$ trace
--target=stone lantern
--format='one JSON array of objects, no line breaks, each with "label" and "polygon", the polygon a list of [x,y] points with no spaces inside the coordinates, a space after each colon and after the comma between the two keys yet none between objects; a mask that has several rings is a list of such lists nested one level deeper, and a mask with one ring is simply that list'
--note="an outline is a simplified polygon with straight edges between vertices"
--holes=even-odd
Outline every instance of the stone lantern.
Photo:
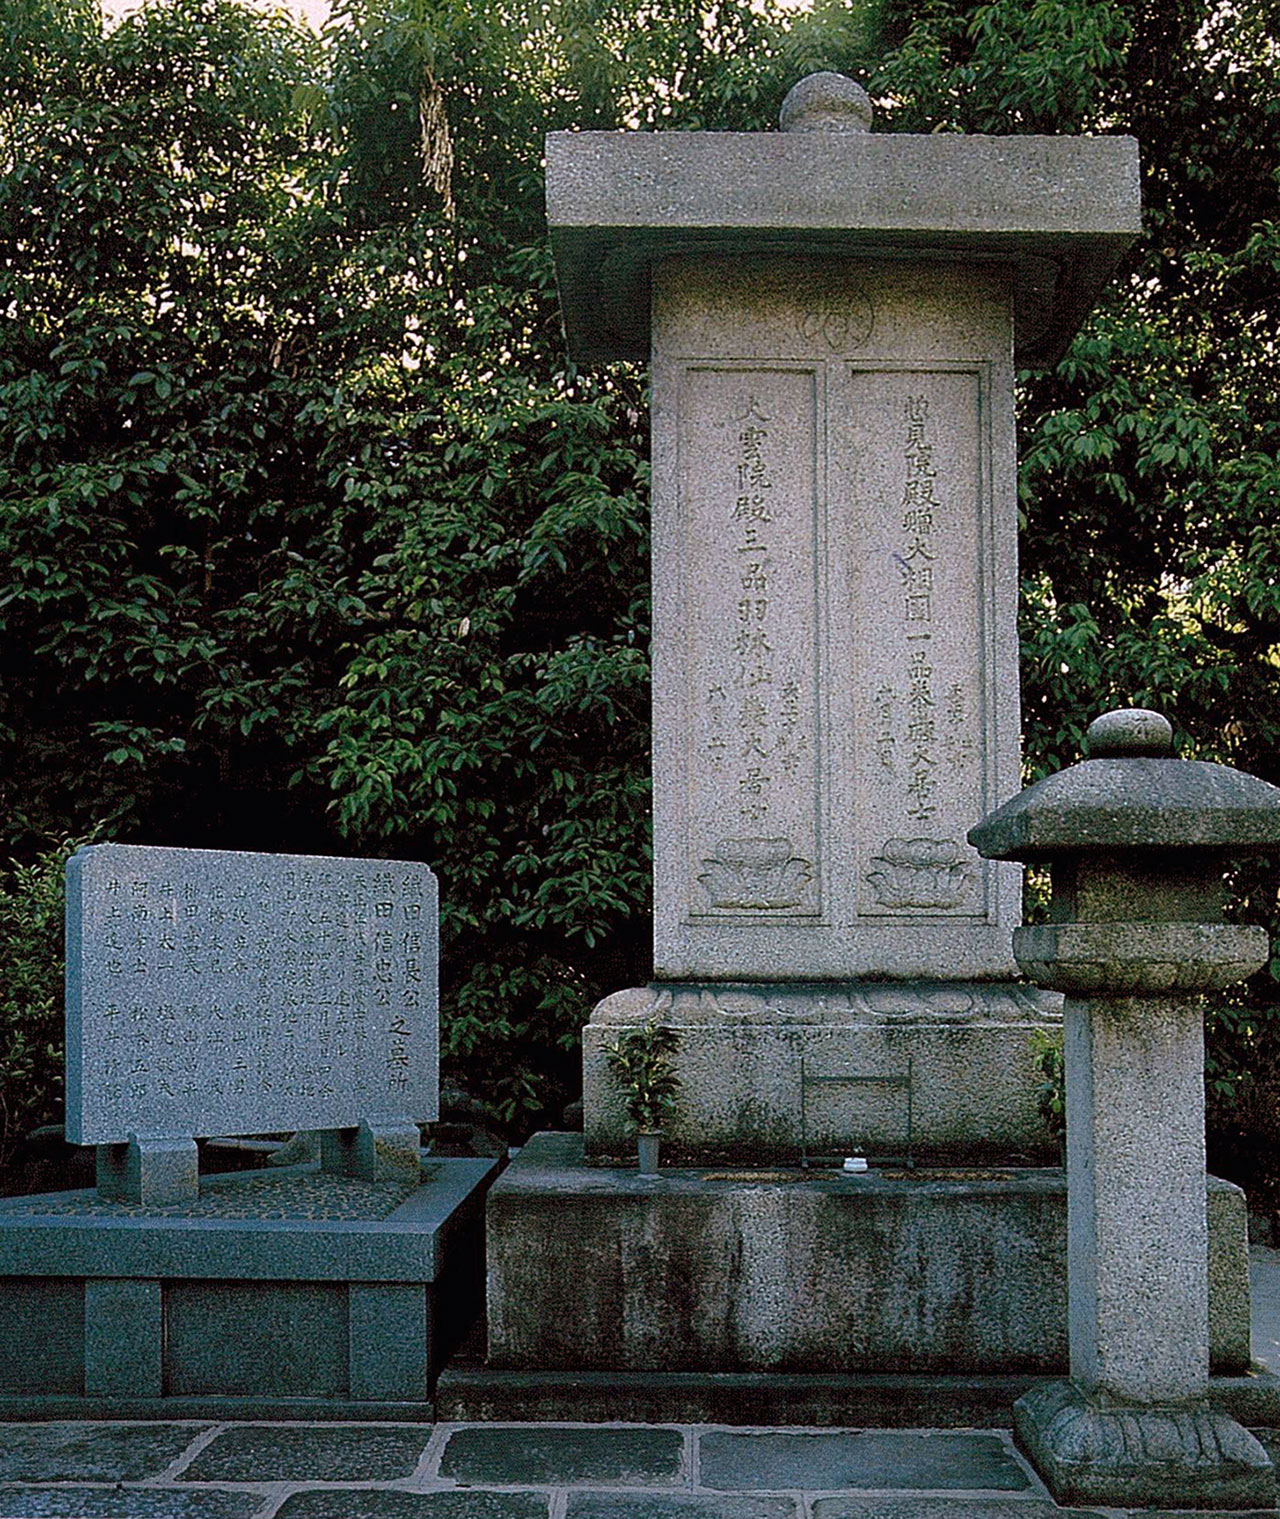
[{"label": "stone lantern", "polygon": [[1225,766],[1172,758],[1172,729],[1160,714],[1140,709],[1108,712],[1088,728],[1089,759],[1027,788],[970,831],[969,840],[987,858],[1049,864],[1053,883],[1049,922],[1016,930],[1013,951],[1022,970],[1041,987],[1063,991],[1067,1098],[1069,1380],[1037,1387],[1014,1406],[1017,1437],[1059,1502],[1270,1508],[1275,1502],[1275,1475],[1265,1451],[1247,1431],[1209,1403],[1202,996],[1238,982],[1266,963],[1270,947],[1265,929],[1224,922],[1224,868],[1229,858],[1280,846],[1280,789]]}]

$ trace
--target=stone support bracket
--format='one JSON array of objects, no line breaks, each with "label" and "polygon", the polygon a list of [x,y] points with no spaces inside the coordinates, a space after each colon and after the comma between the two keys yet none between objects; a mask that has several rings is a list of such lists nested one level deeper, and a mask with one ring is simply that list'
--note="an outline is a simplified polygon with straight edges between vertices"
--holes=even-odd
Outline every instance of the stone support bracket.
[{"label": "stone support bracket", "polygon": [[199,1194],[198,1150],[193,1137],[131,1133],[125,1144],[104,1144],[96,1146],[96,1169],[97,1191],[99,1199],[157,1207],[181,1205],[195,1200]]},{"label": "stone support bracket", "polygon": [[402,1116],[392,1115],[363,1119],[358,1127],[324,1131],[321,1140],[322,1169],[330,1173],[368,1181],[393,1181],[416,1182],[420,1176],[420,1134],[416,1122]]}]

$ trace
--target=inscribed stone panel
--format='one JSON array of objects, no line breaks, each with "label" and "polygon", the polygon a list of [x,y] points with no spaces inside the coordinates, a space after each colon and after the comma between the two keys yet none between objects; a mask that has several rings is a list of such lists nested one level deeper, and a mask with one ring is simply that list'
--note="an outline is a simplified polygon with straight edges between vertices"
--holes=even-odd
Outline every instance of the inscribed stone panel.
[{"label": "inscribed stone panel", "polygon": [[113,845],[79,849],[67,869],[67,1136],[74,1144],[123,1143],[131,1132],[202,1136],[352,1126],[364,1118],[395,1113],[423,1121],[435,1117],[438,1074],[438,898],[435,877],[425,864]]},{"label": "inscribed stone panel", "polygon": [[986,914],[989,870],[965,840],[969,818],[980,814],[990,787],[991,742],[984,718],[983,677],[990,664],[983,646],[983,620],[991,616],[984,509],[989,473],[984,436],[983,371],[979,368],[893,368],[854,371],[850,376],[851,450],[862,634],[851,643],[858,697],[854,709],[857,797],[854,819],[857,912],[860,917],[945,916],[980,918]]},{"label": "inscribed stone panel", "polygon": [[688,901],[691,916],[754,914],[812,917],[820,912],[818,813],[819,804],[816,580],[819,561],[816,540],[817,377],[812,369],[690,365],[684,374],[680,432],[680,503],[688,568],[686,639],[687,702],[690,715]]}]

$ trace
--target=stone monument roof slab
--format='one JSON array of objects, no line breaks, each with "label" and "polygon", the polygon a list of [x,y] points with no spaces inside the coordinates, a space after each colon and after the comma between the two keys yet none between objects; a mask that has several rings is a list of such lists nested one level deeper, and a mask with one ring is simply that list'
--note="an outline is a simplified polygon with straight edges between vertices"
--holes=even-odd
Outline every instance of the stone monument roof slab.
[{"label": "stone monument roof slab", "polygon": [[929,136],[856,132],[716,133],[557,132],[547,137],[547,209],[570,354],[578,362],[647,358],[651,267],[657,259],[679,254],[804,254],[846,259],[898,257],[1013,263],[1017,356],[1025,364],[1049,363],[1059,356],[1141,226],[1138,145],[1131,137]]}]

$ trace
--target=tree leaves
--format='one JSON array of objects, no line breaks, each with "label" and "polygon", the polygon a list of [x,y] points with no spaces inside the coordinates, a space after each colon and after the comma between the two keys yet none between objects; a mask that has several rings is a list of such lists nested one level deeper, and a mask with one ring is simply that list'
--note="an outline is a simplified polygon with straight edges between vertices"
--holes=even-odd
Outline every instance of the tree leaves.
[{"label": "tree leaves", "polygon": [[[957,0],[793,7],[728,0],[710,17],[678,0],[628,8],[610,0],[349,0],[322,40],[230,0],[159,0],[102,38],[78,0],[22,0],[0,29],[0,761],[7,848],[31,859],[42,841],[110,817],[116,836],[154,842],[397,854],[431,860],[443,879],[445,1063],[517,1127],[554,1117],[575,1088],[575,1034],[598,994],[649,976],[647,402],[641,374],[625,365],[584,376],[565,363],[542,205],[542,137],[556,127],[765,129],[800,73],[829,66],[869,78],[881,131],[1135,131],[1142,143],[1147,233],[1056,372],[1020,377],[1025,750],[1032,775],[1074,760],[1088,719],[1113,702],[1145,701],[1169,711],[1182,748],[1274,775],[1280,750],[1280,405],[1274,380],[1280,235],[1277,60],[1260,3]],[[422,101],[455,153],[449,180],[423,173]],[[1239,888],[1253,916],[1275,915],[1273,878],[1259,873]]]}]

